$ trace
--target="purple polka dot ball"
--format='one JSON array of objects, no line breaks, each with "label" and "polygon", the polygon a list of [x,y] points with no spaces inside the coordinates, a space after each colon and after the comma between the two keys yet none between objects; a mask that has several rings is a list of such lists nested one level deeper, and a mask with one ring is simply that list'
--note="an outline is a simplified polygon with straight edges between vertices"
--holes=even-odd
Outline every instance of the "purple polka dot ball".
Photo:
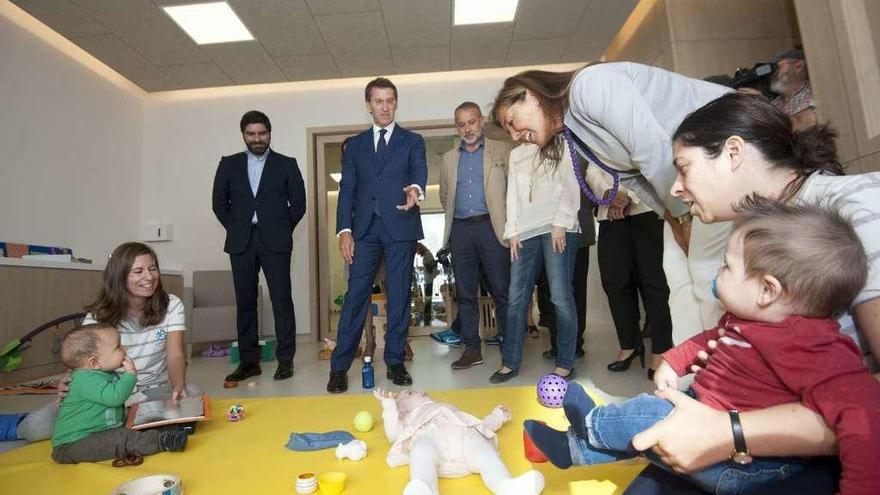
[{"label": "purple polka dot ball", "polygon": [[243,420],[246,413],[242,404],[236,404],[231,406],[227,413],[227,417],[228,421],[233,422],[237,422]]},{"label": "purple polka dot ball", "polygon": [[537,382],[537,394],[539,403],[544,406],[550,408],[558,408],[562,406],[563,399],[567,390],[568,382],[562,377],[552,373],[544,376]]}]

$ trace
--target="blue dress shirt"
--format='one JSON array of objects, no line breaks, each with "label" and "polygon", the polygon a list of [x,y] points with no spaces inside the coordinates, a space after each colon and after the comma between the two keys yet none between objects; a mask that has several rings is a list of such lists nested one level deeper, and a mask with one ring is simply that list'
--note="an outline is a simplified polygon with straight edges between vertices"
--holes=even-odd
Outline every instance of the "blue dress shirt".
[{"label": "blue dress shirt", "polygon": [[465,218],[489,213],[485,198],[483,179],[484,139],[480,139],[476,150],[472,152],[467,151],[464,141],[460,143],[460,149],[456,187],[456,196],[454,218]]}]

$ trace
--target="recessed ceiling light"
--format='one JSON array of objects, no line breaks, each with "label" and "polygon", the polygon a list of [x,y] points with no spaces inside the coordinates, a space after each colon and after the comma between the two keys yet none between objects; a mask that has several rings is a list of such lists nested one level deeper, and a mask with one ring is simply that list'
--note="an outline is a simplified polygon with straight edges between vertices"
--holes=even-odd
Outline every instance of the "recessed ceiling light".
[{"label": "recessed ceiling light", "polygon": [[518,0],[455,0],[454,13],[454,25],[463,25],[504,22],[512,22],[515,16]]},{"label": "recessed ceiling light", "polygon": [[235,13],[226,2],[213,2],[196,4],[168,6],[161,8],[198,44],[207,44],[253,40],[254,38]]}]

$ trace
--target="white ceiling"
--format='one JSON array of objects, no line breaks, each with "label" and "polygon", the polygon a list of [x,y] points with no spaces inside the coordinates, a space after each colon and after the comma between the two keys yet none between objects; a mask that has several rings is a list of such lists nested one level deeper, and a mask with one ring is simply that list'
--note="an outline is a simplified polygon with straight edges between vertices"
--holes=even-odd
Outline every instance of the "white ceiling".
[{"label": "white ceiling", "polygon": [[11,1],[145,90],[152,92],[178,89],[322,79],[587,61],[599,58],[639,0],[520,0],[513,23],[452,26],[453,0],[227,0],[257,40],[198,46],[158,7],[165,5],[195,3],[200,0],[13,0]]}]

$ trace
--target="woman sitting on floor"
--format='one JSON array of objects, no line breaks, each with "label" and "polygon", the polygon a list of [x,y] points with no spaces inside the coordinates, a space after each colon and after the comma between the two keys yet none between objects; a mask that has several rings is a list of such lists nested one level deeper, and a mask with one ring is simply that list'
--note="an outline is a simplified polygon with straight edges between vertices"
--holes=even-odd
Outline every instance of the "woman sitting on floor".
[{"label": "woman sitting on floor", "polygon": [[[120,334],[121,344],[137,369],[137,387],[126,405],[149,400],[178,399],[201,394],[200,388],[186,382],[186,359],[184,341],[185,315],[183,302],[176,296],[165,292],[162,286],[157,256],[151,248],[142,243],[130,242],[121,245],[113,251],[103,273],[103,286],[96,300],[86,308],[88,313],[82,324],[100,323],[115,327]],[[26,416],[19,425],[18,436],[32,442],[49,438],[59,411],[59,400],[53,402]],[[67,391],[66,377],[59,394],[63,396]]]}]

